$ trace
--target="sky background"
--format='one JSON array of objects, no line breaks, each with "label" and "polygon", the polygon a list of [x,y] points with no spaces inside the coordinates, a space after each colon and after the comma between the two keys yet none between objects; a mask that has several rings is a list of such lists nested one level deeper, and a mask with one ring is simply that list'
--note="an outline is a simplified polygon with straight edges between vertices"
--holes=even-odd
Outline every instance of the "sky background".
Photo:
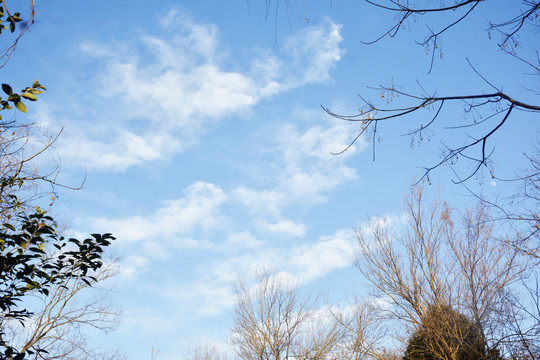
[{"label": "sky background", "polygon": [[[111,232],[118,238],[112,251],[121,258],[120,274],[113,280],[115,301],[124,311],[119,331],[96,338],[95,343],[123,349],[133,360],[149,359],[152,347],[161,350],[158,359],[181,359],[191,342],[227,343],[234,305],[231,282],[240,277],[250,281],[256,269],[272,269],[292,275],[306,292],[326,291],[332,301],[370,293],[351,263],[355,250],[354,228],[374,216],[387,215],[399,223],[402,191],[423,174],[420,167],[432,165],[439,160],[441,140],[451,144],[463,144],[462,131],[436,131],[430,141],[412,147],[410,138],[401,135],[430,118],[432,111],[381,125],[374,163],[372,143],[362,137],[347,152],[335,157],[356,135],[359,126],[329,117],[320,107],[350,115],[363,105],[357,94],[376,101],[380,94],[367,87],[395,83],[410,91],[421,92],[417,82],[430,92],[446,95],[462,90],[472,93],[492,91],[467,63],[466,57],[482,75],[518,98],[531,99],[527,86],[537,86],[526,67],[497,50],[498,35],[485,32],[489,18],[496,22],[517,9],[519,1],[492,0],[442,39],[442,58],[437,54],[432,72],[428,74],[431,56],[413,41],[424,39],[428,25],[438,26],[445,19],[436,17],[411,23],[395,37],[367,46],[361,42],[373,40],[393,24],[393,16],[361,2],[329,1],[292,2],[265,15],[264,1],[133,1],[125,2],[37,1],[36,22],[20,43],[10,62],[2,69],[3,81],[21,89],[37,79],[49,89],[29,109],[28,118],[53,133],[63,129],[63,134],[41,164],[44,168],[61,159],[60,182],[77,187],[84,180],[84,190],[72,192],[60,189],[54,211],[79,237],[92,232]],[[518,112],[490,144],[497,146],[493,161],[498,175],[506,178],[527,165],[522,152],[530,152],[538,135],[533,116]],[[459,208],[473,203],[463,187],[453,185],[451,168],[443,166],[431,175],[432,188]],[[486,176],[473,178],[469,186],[488,194],[509,194],[513,186]],[[441,114],[447,124],[463,122],[461,103]],[[526,31],[521,34],[525,53],[538,36]],[[462,161],[455,168],[465,175],[470,164]]]}]

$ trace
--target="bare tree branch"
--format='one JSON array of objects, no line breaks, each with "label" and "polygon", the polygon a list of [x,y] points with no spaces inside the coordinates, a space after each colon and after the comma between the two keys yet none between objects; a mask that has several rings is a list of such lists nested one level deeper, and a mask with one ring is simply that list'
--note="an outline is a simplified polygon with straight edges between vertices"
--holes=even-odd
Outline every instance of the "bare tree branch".
[{"label": "bare tree branch", "polygon": [[[35,0],[31,0],[31,6],[29,18],[24,21],[21,29],[15,39],[9,47],[0,52],[0,69],[4,67],[11,57],[16,49],[19,41],[34,22],[35,14]],[[7,13],[9,18],[13,21],[14,20],[9,10],[5,0],[1,0],[1,3]]]},{"label": "bare tree branch", "polygon": [[[93,349],[86,339],[84,333],[86,328],[93,328],[106,333],[115,330],[118,324],[120,312],[110,301],[108,291],[104,289],[90,288],[90,285],[76,277],[72,277],[59,284],[46,296],[38,297],[39,303],[31,316],[22,323],[4,320],[2,325],[11,339],[9,343],[18,345],[22,353],[31,350],[35,351],[35,359],[62,359],[66,358],[89,359],[95,359],[105,356],[106,351]],[[111,262],[96,274],[90,284],[102,283],[117,273],[117,262]],[[93,294],[89,297],[88,290],[91,290]]]},{"label": "bare tree branch", "polygon": [[[523,350],[525,338],[528,346],[534,346],[540,338],[530,335],[538,329],[537,312],[534,303],[524,301],[520,296],[523,290],[528,291],[538,297],[534,289],[524,286],[524,282],[537,266],[537,261],[533,261],[495,234],[494,227],[483,204],[464,213],[461,222],[457,222],[449,206],[438,199],[428,206],[422,185],[412,188],[405,198],[404,207],[407,220],[406,230],[395,233],[384,219],[378,219],[357,230],[359,252],[355,264],[372,286],[376,297],[387,304],[384,310],[398,332],[408,329],[408,334],[420,334],[426,330],[428,339],[438,339],[431,344],[430,352],[438,354],[444,359],[458,359],[457,355],[464,344],[476,344],[484,355],[488,352],[497,350],[504,354],[511,354]],[[469,338],[471,326],[478,332],[474,340]]]},{"label": "bare tree branch", "polygon": [[[467,177],[456,182],[460,183],[467,180],[478,172],[482,166],[486,166],[490,155],[486,150],[487,142],[507,121],[514,108],[534,112],[540,112],[540,106],[523,102],[499,91],[494,93],[450,96],[432,96],[416,95],[404,92],[392,87],[381,86],[376,90],[379,90],[382,98],[400,96],[417,101],[417,104],[401,108],[381,108],[368,101],[364,100],[366,104],[359,114],[345,115],[335,113],[323,106],[323,110],[330,115],[341,120],[360,123],[360,130],[346,148],[339,152],[333,154],[338,155],[346,151],[363,135],[370,132],[375,133],[377,123],[400,118],[422,111],[431,109],[434,105],[438,105],[436,113],[426,125],[421,124],[418,128],[405,135],[423,137],[423,133],[439,119],[445,103],[458,101],[466,103],[466,113],[485,106],[496,104],[503,108],[504,117],[490,130],[480,137],[474,139],[459,147],[454,148],[448,147],[441,160],[432,166],[424,168],[424,174],[420,180],[429,176],[430,172],[442,165],[451,162],[459,156],[463,156],[476,163],[475,167]],[[469,157],[466,152],[476,146],[480,144],[480,157]],[[477,126],[477,122],[467,126]],[[450,129],[459,127],[446,127]]]}]

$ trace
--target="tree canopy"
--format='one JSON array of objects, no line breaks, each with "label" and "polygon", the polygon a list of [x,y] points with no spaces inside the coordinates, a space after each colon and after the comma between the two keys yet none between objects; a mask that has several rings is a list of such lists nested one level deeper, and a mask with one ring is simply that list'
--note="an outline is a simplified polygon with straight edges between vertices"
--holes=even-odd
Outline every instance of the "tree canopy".
[{"label": "tree canopy", "polygon": [[[475,360],[485,359],[487,355],[486,345],[481,337],[480,330],[473,322],[465,316],[456,312],[450,305],[443,305],[441,306],[431,306],[423,320],[420,328],[414,332],[409,341],[404,356],[404,360],[412,360],[417,359],[432,360],[445,358],[452,359]],[[495,356],[489,358],[495,360]]]},{"label": "tree canopy", "polygon": [[[111,234],[92,234],[89,238],[82,240],[62,236],[55,219],[39,207],[39,203],[32,201],[31,188],[39,188],[42,182],[55,184],[55,179],[48,174],[41,174],[29,167],[31,161],[36,161],[37,157],[50,146],[54,139],[44,145],[42,149],[28,155],[24,140],[32,133],[34,125],[18,119],[13,111],[28,112],[25,101],[35,101],[47,89],[37,81],[17,93],[10,84],[1,84],[5,96],[0,97],[0,188],[0,299],[0,359],[13,360],[22,360],[30,357],[42,359],[47,351],[42,346],[42,340],[60,324],[50,323],[35,336],[22,344],[16,341],[14,335],[6,331],[14,321],[24,326],[36,314],[28,309],[28,298],[37,296],[47,299],[57,298],[59,289],[66,289],[74,282],[89,286],[100,279],[98,275],[104,263],[103,254],[114,238]],[[0,68],[8,61],[16,47],[19,40],[34,20],[34,1],[30,2],[31,9],[28,18],[23,19],[23,15],[8,8],[6,2],[2,0],[0,8],[0,35],[4,38],[8,34],[13,34],[12,43],[0,56],[3,62]],[[6,114],[11,114],[11,119],[6,121]]]}]

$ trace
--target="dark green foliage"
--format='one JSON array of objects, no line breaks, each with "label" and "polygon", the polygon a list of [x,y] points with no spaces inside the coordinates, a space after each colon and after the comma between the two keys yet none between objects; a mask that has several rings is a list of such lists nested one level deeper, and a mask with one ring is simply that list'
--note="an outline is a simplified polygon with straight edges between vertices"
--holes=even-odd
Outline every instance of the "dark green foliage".
[{"label": "dark green foliage", "polygon": [[[0,32],[1,34],[3,29],[4,30],[9,28],[9,30],[12,34],[15,30],[16,26],[15,24],[21,21],[23,21],[22,20],[20,16],[22,15],[18,12],[9,15],[4,19],[5,14],[4,9],[4,8],[0,6]],[[4,25],[3,21],[7,21],[9,25]]]},{"label": "dark green foliage", "polygon": [[[39,176],[25,178],[19,175],[25,160],[12,169],[1,160],[0,166],[7,166],[0,173],[0,257],[0,360],[23,360],[29,356],[47,351],[38,348],[28,349],[16,349],[5,336],[6,324],[10,321],[18,321],[23,325],[33,314],[27,309],[25,300],[33,296],[47,297],[55,288],[64,287],[72,280],[79,280],[90,285],[98,280],[92,275],[103,265],[102,256],[105,248],[109,246],[114,238],[111,234],[92,234],[90,238],[81,241],[73,238],[67,239],[59,234],[54,219],[39,208],[29,211],[29,204],[23,204],[16,196],[24,194],[23,183],[46,179]],[[0,97],[0,111],[16,108],[22,112],[28,112],[23,100],[36,101],[39,94],[47,89],[36,80],[31,87],[26,87],[17,94],[9,84],[1,84],[2,91],[6,94],[7,98]],[[9,12],[4,1],[0,7],[0,34],[7,30],[14,34],[18,22],[22,21],[20,12]],[[0,57],[8,60],[24,31],[32,21],[35,13],[33,1],[30,18],[24,23],[20,33],[13,43]],[[11,138],[4,138],[4,133],[0,130],[0,139],[10,143],[18,140],[14,131]],[[8,123],[0,123],[0,129],[23,126],[12,121]],[[0,159],[9,156],[9,152],[2,151]]]},{"label": "dark green foliage", "polygon": [[[19,348],[20,353],[9,345],[3,338],[3,322],[8,319],[15,319],[23,323],[25,319],[32,315],[22,304],[25,296],[37,294],[48,296],[50,287],[61,285],[71,278],[78,278],[90,285],[95,279],[91,274],[102,266],[102,255],[105,248],[110,245],[114,237],[110,234],[92,234],[90,238],[81,241],[73,238],[67,239],[57,234],[55,221],[44,212],[37,208],[32,214],[25,214],[23,210],[15,210],[15,215],[10,218],[10,222],[2,225],[0,229],[0,345],[4,350],[0,355],[0,359],[24,359],[24,350]],[[11,196],[14,209],[18,209],[16,196]]]},{"label": "dark green foliage", "polygon": [[492,350],[488,351],[482,336],[481,329],[464,315],[457,312],[447,305],[433,305],[429,309],[424,319],[422,319],[422,326],[411,336],[404,355],[404,360],[429,360],[442,359],[465,360],[479,360],[488,359],[493,360],[502,359],[497,352]]}]

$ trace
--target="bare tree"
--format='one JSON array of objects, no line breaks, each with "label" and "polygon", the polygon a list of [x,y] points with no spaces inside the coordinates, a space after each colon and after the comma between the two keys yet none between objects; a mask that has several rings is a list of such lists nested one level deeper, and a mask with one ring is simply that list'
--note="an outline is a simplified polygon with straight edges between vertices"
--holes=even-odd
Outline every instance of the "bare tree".
[{"label": "bare tree", "polygon": [[[119,312],[107,299],[106,292],[99,293],[95,283],[104,281],[115,273],[115,263],[104,266],[102,254],[115,238],[110,234],[95,234],[81,241],[73,238],[67,239],[61,236],[56,221],[38,206],[52,206],[56,197],[55,188],[59,165],[38,164],[39,156],[50,149],[61,132],[51,135],[42,131],[36,124],[17,119],[17,114],[28,112],[25,102],[35,100],[47,89],[36,80],[32,85],[17,91],[7,84],[1,83],[0,112],[0,243],[0,293],[1,306],[0,317],[0,345],[4,350],[0,354],[0,358],[21,360],[30,357],[34,359],[122,359],[120,352],[112,354],[94,350],[86,343],[85,328],[99,329],[106,332],[114,329],[117,323]],[[12,44],[0,52],[0,69],[4,66],[15,50],[19,41],[34,21],[36,4],[31,0],[20,3],[0,0],[0,32],[2,39]],[[22,11],[11,6],[26,6]],[[45,194],[51,197],[44,202],[42,198]],[[43,185],[51,185],[51,189],[45,189]]]},{"label": "bare tree", "polygon": [[2,325],[6,333],[4,339],[23,352],[33,353],[31,359],[75,359],[79,360],[108,359],[122,359],[126,357],[118,351],[113,354],[106,351],[95,349],[88,343],[86,335],[89,329],[97,330],[107,333],[116,329],[121,312],[112,302],[109,296],[110,289],[96,287],[96,283],[103,283],[117,273],[117,264],[114,260],[92,275],[93,279],[85,281],[75,274],[71,277],[67,278],[50,290],[48,296],[42,296],[36,295],[31,305],[32,315],[23,321],[4,319]]},{"label": "bare tree", "polygon": [[[37,124],[17,119],[17,114],[26,113],[28,109],[24,102],[33,102],[38,100],[38,96],[47,89],[36,80],[33,84],[22,89],[18,92],[5,82],[1,84],[2,95],[0,97],[0,158],[0,216],[3,222],[7,221],[7,216],[11,209],[7,205],[14,202],[9,200],[15,193],[18,199],[16,206],[26,206],[38,199],[45,196],[50,197],[51,205],[56,197],[55,186],[66,187],[73,189],[81,187],[71,187],[60,184],[56,181],[60,168],[59,163],[38,166],[37,161],[43,153],[50,149],[63,131],[53,132],[41,129]],[[12,44],[5,49],[0,51],[0,69],[4,66],[14,52],[19,41],[33,23],[36,13],[34,0],[25,1],[23,6],[19,3],[0,0],[0,36]],[[20,7],[25,9],[13,9],[12,5]],[[46,190],[45,186],[50,184],[51,188]]]},{"label": "bare tree", "polygon": [[237,356],[242,359],[276,360],[281,359],[319,360],[328,359],[351,360],[372,359],[385,360],[393,358],[381,342],[386,332],[379,315],[380,311],[374,304],[366,300],[361,301],[357,299],[344,305],[339,304],[320,306],[318,299],[300,295],[297,286],[280,274],[264,272],[256,275],[256,284],[251,288],[241,281],[234,282],[234,288],[237,299],[234,318],[234,325],[231,332],[231,343]]},{"label": "bare tree", "polygon": [[8,215],[13,213],[11,198],[15,193],[18,198],[17,206],[30,207],[35,206],[35,202],[47,198],[43,205],[53,205],[58,195],[57,191],[58,187],[73,189],[79,189],[79,187],[71,187],[59,183],[56,179],[60,169],[59,161],[46,169],[38,164],[42,155],[50,150],[62,132],[53,135],[41,130],[36,124],[27,123],[25,124],[0,124],[0,218],[3,224],[9,220]]},{"label": "bare tree", "polygon": [[[497,104],[496,110],[480,117],[489,120],[495,119],[496,123],[487,131],[480,135],[474,135],[465,144],[458,147],[443,144],[442,159],[431,166],[425,168],[424,176],[429,178],[429,174],[435,169],[444,164],[451,164],[459,158],[467,159],[474,164],[473,170],[464,177],[460,177],[454,182],[461,183],[473,177],[484,167],[488,168],[490,177],[495,177],[495,173],[490,166],[489,159],[494,149],[487,146],[490,139],[508,120],[513,110],[540,112],[540,105],[528,104],[515,99],[496,88],[491,93],[439,96],[425,92],[421,94],[415,94],[402,91],[393,86],[381,86],[377,88],[381,98],[407,98],[413,100],[413,104],[388,108],[382,107],[364,98],[365,105],[358,114],[348,115],[337,114],[325,107],[322,107],[327,113],[336,118],[347,121],[360,123],[360,130],[351,143],[338,154],[345,152],[363,135],[370,134],[375,145],[380,134],[377,130],[379,122],[385,122],[411,114],[428,110],[435,110],[434,115],[430,121],[407,133],[411,138],[412,146],[416,142],[420,143],[429,138],[432,124],[438,120],[445,104],[453,101],[462,102],[466,108],[464,113],[472,113],[485,110],[491,111],[493,103]],[[475,118],[465,123],[456,125],[452,125],[453,118],[445,125],[447,129],[469,128],[475,126],[478,122]],[[474,150],[478,148],[479,155],[473,155]],[[467,132],[464,137],[469,138]]]},{"label": "bare tree", "polygon": [[420,328],[414,332],[408,342],[404,357],[405,360],[421,359],[460,359],[477,360],[488,358],[491,360],[497,360],[501,357],[495,356],[488,356],[492,353],[498,355],[497,351],[487,352],[483,342],[474,323],[464,315],[457,312],[449,306],[432,306],[423,320]]},{"label": "bare tree", "polygon": [[349,301],[345,306],[330,306],[329,309],[341,332],[340,340],[337,344],[337,349],[335,353],[335,359],[342,359],[359,360],[364,359],[376,359],[381,360],[389,358],[388,352],[386,348],[387,344],[383,344],[385,337],[388,332],[382,319],[380,308],[372,302],[365,299],[361,300],[356,297],[353,301]]},{"label": "bare tree", "polygon": [[[394,329],[401,329],[395,333],[410,334],[400,340],[405,341],[414,333],[427,328],[438,347],[430,349],[444,358],[456,359],[464,344],[470,343],[468,327],[456,327],[464,321],[456,320],[458,316],[464,316],[476,327],[478,341],[484,348],[477,351],[482,355],[494,350],[499,350],[504,354],[512,354],[523,345],[522,335],[537,327],[537,319],[529,314],[535,311],[521,299],[520,293],[523,289],[523,282],[537,265],[528,257],[523,257],[515,247],[507,246],[505,239],[497,236],[485,208],[481,205],[466,212],[459,225],[455,225],[455,216],[448,205],[436,199],[429,205],[422,186],[412,187],[404,202],[406,225],[402,233],[391,228],[385,219],[379,219],[356,231],[360,250],[354,263],[373,287],[374,295],[387,304],[385,310],[387,319],[394,322]],[[529,327],[517,333],[512,325],[517,321]],[[526,341],[530,344],[539,340],[530,338]]]},{"label": "bare tree", "polygon": [[322,312],[316,309],[317,299],[310,299],[300,295],[296,286],[279,274],[264,272],[256,275],[257,283],[253,289],[248,288],[246,284],[240,280],[234,283],[234,289],[237,299],[234,317],[234,325],[232,329],[231,342],[236,355],[242,359],[263,359],[268,360],[291,359],[326,359],[335,349],[336,344],[340,339],[340,332],[336,323]]},{"label": "bare tree", "polygon": [[226,360],[227,356],[221,352],[220,352],[218,348],[209,344],[195,343],[197,344],[190,344],[189,350],[185,359],[188,360]]},{"label": "bare tree", "polygon": [[518,173],[511,181],[519,183],[518,190],[516,194],[510,197],[506,201],[488,200],[484,198],[479,199],[497,212],[499,219],[504,221],[514,229],[516,235],[508,239],[511,245],[518,249],[524,254],[533,258],[540,259],[540,218],[539,214],[540,210],[540,150],[537,146],[533,155],[528,157],[529,163],[529,167],[525,170]]}]

